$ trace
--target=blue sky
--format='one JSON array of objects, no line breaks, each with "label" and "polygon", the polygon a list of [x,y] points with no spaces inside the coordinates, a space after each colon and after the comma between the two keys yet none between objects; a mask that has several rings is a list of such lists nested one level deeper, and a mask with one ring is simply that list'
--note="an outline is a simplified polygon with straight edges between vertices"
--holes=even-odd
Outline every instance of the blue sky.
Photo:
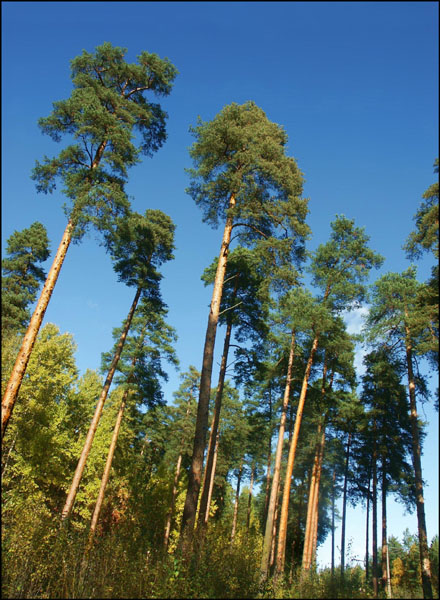
[{"label": "blue sky", "polygon": [[[189,181],[184,169],[192,166],[187,151],[193,140],[188,130],[199,116],[210,121],[227,103],[254,100],[266,113],[268,118],[284,126],[289,137],[289,154],[295,157],[305,177],[304,196],[310,198],[308,222],[313,232],[309,250],[328,239],[332,219],[341,212],[367,230],[373,248],[387,259],[378,274],[404,270],[409,264],[401,247],[413,226],[412,218],[419,205],[423,191],[434,181],[432,164],[438,155],[438,4],[433,2],[2,2],[2,249],[13,230],[20,230],[38,219],[47,227],[52,250],[56,250],[66,223],[59,190],[51,196],[37,195],[30,174],[36,160],[58,153],[61,147],[39,133],[37,119],[50,113],[54,101],[67,98],[71,90],[69,61],[85,49],[91,52],[104,41],[127,48],[127,61],[134,61],[142,49],[169,57],[179,71],[173,91],[161,104],[169,112],[167,144],[151,159],[146,159],[129,173],[133,209],[159,208],[171,216],[176,225],[176,259],[164,267],[163,296],[169,307],[169,320],[179,335],[177,350],[183,372],[192,364],[200,369],[211,290],[204,288],[199,276],[219,251],[221,232],[208,227],[185,190]],[[116,281],[109,258],[90,233],[80,244],[70,248],[45,319],[72,333],[78,346],[76,357],[80,370],[99,367],[101,352],[110,350],[112,328],[118,326],[128,311],[134,292]],[[438,415],[425,405],[426,417],[430,422],[423,461],[429,538],[438,532]],[[399,504],[390,508],[389,533],[400,537],[405,527],[416,532],[416,515],[404,516]],[[347,538],[353,537],[353,553],[363,558],[363,515],[358,508],[347,524]],[[170,371],[170,381],[164,390],[169,401],[179,384],[178,374]],[[429,276],[430,260],[418,263],[420,279]],[[328,539],[317,558],[326,564],[330,556]],[[222,345],[222,331],[218,335],[217,354]]]}]

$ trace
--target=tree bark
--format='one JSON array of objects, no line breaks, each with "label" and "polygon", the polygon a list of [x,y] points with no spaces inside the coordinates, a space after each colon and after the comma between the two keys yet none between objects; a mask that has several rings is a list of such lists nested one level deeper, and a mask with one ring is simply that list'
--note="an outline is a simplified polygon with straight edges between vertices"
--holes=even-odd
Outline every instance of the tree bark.
[{"label": "tree bark", "polygon": [[387,511],[386,507],[387,489],[387,485],[385,463],[385,459],[382,462],[382,554],[381,558],[382,568],[382,581],[383,589],[385,590],[387,598],[391,598],[391,590],[388,569],[388,562],[387,525]]},{"label": "tree bark", "polygon": [[164,538],[164,544],[165,552],[168,548],[169,538],[170,534],[172,518],[174,512],[175,500],[177,493],[182,459],[182,455],[180,452],[179,454],[176,466],[174,479],[173,484],[172,494],[170,506],[168,513],[165,531]]},{"label": "tree bark", "polygon": [[63,523],[70,515],[73,505],[86,463],[94,438],[102,412],[113,378],[118,363],[130,328],[134,313],[142,291],[140,287],[137,290],[117,346],[108,374],[98,401],[92,421],[90,426],[74,476],[61,516]]},{"label": "tree bark", "polygon": [[290,396],[291,381],[295,348],[295,331],[293,330],[291,336],[291,340],[286,380],[279,431],[271,489],[266,521],[261,566],[261,577],[264,581],[268,575],[270,563],[270,558],[273,536],[273,529],[275,510],[275,506],[278,501],[278,497],[280,473],[287,409]]},{"label": "tree bark", "polygon": [[376,422],[374,418],[373,423],[373,449],[372,472],[372,571],[373,593],[376,599],[378,596],[378,588],[377,565],[377,452],[376,429]]},{"label": "tree bark", "polygon": [[365,579],[368,586],[369,574],[369,524],[370,502],[370,488],[371,476],[369,476],[368,483],[367,499],[366,506],[366,544],[365,563],[365,567],[366,575]]},{"label": "tree bark", "polygon": [[243,463],[243,457],[240,463],[239,471],[237,479],[237,483],[235,499],[233,517],[231,536],[231,544],[233,543],[235,536],[237,524],[238,510],[239,503],[240,487],[242,475]]},{"label": "tree bark", "polygon": [[[187,542],[191,544],[194,528],[199,494],[208,420],[212,370],[216,332],[219,316],[221,299],[233,224],[233,219],[230,211],[226,220],[216,274],[205,340],[200,384],[199,399],[197,413],[192,457],[189,475],[187,492],[182,519],[180,545],[187,550]],[[236,201],[232,193],[229,200],[229,211],[234,208]]]},{"label": "tree bark", "polygon": [[415,388],[415,379],[413,369],[412,347],[409,327],[406,326],[406,354],[408,381],[410,404],[410,417],[412,433],[412,459],[414,471],[416,492],[416,503],[418,526],[418,532],[423,593],[424,599],[429,599],[433,598],[431,578],[431,568],[429,554],[423,495],[423,483],[421,461],[421,450]]},{"label": "tree bark", "polygon": [[283,494],[278,539],[276,569],[277,574],[280,575],[284,570],[286,537],[287,531],[288,508],[290,496],[291,481],[300,428],[303,410],[306,397],[309,377],[314,357],[318,344],[319,336],[315,335],[310,354],[307,364],[299,400],[298,405],[293,435],[289,450]]},{"label": "tree bark", "polygon": [[[305,532],[303,553],[302,562],[302,567],[303,571],[308,571],[311,564],[311,547],[313,511],[314,511],[314,504],[316,489],[316,483],[319,459],[319,442],[316,446],[312,473],[309,490],[309,496],[307,506],[307,512]],[[318,436],[320,436],[322,427],[321,423],[318,424]]]},{"label": "tree bark", "polygon": [[346,503],[347,495],[348,473],[349,462],[351,441],[351,432],[349,432],[347,442],[346,459],[344,473],[343,501],[342,519],[341,528],[341,578],[344,579],[345,565],[345,539],[346,517]]},{"label": "tree bark", "polygon": [[312,543],[311,560],[311,564],[315,564],[316,562],[317,541],[318,535],[319,502],[319,492],[324,452],[325,438],[325,425],[321,437],[320,452],[318,465],[318,469],[316,481],[316,489],[314,501],[314,505],[312,525]]},{"label": "tree bark", "polygon": [[252,502],[252,495],[254,479],[255,470],[255,466],[253,463],[251,469],[251,474],[249,491],[248,500],[247,514],[246,527],[249,531],[250,523],[251,508]]},{"label": "tree bark", "polygon": [[57,280],[69,246],[71,241],[73,230],[73,223],[69,220],[42,290],[38,301],[25,334],[5,391],[2,401],[2,440],[12,413],[29,360],[34,345],[42,322]]},{"label": "tree bark", "polygon": [[215,477],[217,460],[218,453],[219,437],[219,432],[217,432],[214,453],[213,462],[210,479],[208,499],[207,504],[207,508],[205,516],[205,524],[208,524],[211,503]]},{"label": "tree bark", "polygon": [[331,530],[332,534],[331,543],[331,573],[332,579],[334,578],[335,564],[335,489],[336,471],[337,470],[333,469],[332,486],[332,504],[331,515],[332,513],[331,522]]},{"label": "tree bark", "polygon": [[198,515],[198,527],[202,527],[205,522],[206,511],[208,510],[207,505],[211,475],[213,464],[215,442],[217,434],[220,416],[227,363],[231,337],[232,327],[232,316],[229,316],[226,331],[223,351],[220,368],[219,377],[215,401],[213,419],[209,439],[206,463],[203,480],[204,480],[201,497]]}]

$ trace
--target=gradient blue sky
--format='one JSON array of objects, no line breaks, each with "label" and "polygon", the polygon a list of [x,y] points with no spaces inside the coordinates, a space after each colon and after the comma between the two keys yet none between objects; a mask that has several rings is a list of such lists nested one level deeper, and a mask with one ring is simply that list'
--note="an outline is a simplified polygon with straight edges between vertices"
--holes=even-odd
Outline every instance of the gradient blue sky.
[{"label": "gradient blue sky", "polygon": [[[191,166],[187,149],[193,141],[188,129],[200,115],[204,121],[213,118],[227,103],[254,100],[266,113],[268,118],[284,126],[289,137],[289,153],[295,157],[306,178],[304,196],[311,198],[309,221],[313,234],[309,250],[327,240],[334,216],[342,213],[367,230],[373,248],[387,259],[379,273],[404,270],[409,264],[401,247],[413,226],[413,218],[425,189],[434,181],[433,163],[438,154],[438,4],[434,2],[2,2],[2,249],[11,233],[39,220],[47,227],[52,250],[56,249],[65,226],[62,193],[39,197],[29,176],[37,158],[58,153],[61,147],[39,133],[37,119],[50,113],[54,101],[68,97],[71,90],[69,61],[85,49],[91,52],[104,41],[127,48],[127,60],[133,61],[143,49],[170,58],[180,72],[171,95],[161,103],[169,114],[167,144],[151,159],[146,159],[130,172],[129,190],[134,211],[157,207],[170,215],[176,224],[176,259],[164,267],[163,296],[169,307],[169,320],[179,335],[177,349],[182,371],[200,366],[211,290],[204,288],[199,276],[218,252],[221,234],[201,222],[201,214],[185,191],[189,180],[183,169]],[[101,354],[112,346],[111,331],[126,315],[134,293],[117,282],[109,259],[92,235],[70,248],[45,319],[72,333],[78,346],[76,357],[80,370],[99,367]],[[428,536],[438,533],[438,417],[428,404],[423,408],[430,423],[423,456]],[[364,514],[360,508],[348,512],[347,539],[353,538],[353,555],[364,558]],[[389,533],[400,537],[405,527],[417,531],[416,514],[404,516],[401,506],[390,502]],[[178,374],[170,370],[170,381],[164,388],[168,401],[179,384]],[[317,553],[322,565],[330,561],[330,539]],[[420,279],[429,276],[430,260],[418,263]],[[350,319],[356,327],[357,314]]]}]

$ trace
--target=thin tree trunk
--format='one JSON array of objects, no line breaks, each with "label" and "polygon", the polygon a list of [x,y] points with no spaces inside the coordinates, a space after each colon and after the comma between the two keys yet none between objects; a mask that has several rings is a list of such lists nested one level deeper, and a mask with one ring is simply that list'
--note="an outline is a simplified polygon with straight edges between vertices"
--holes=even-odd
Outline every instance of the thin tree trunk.
[{"label": "thin tree trunk", "polygon": [[368,585],[369,575],[369,529],[370,497],[370,486],[371,478],[369,475],[368,484],[367,498],[366,509],[366,547],[365,560],[366,582]]},{"label": "thin tree trunk", "polygon": [[[322,423],[318,423],[318,430],[317,434],[318,440],[316,447],[314,463],[310,487],[305,533],[305,540],[303,553],[302,570],[309,570],[313,560],[313,549],[315,537],[315,522],[318,503],[317,495],[319,490],[318,471],[319,469],[319,479],[322,464],[323,452],[323,447],[325,440],[325,416],[324,419],[324,431],[321,436]],[[327,371],[327,362],[325,357],[324,360],[321,391],[321,397],[322,407],[326,391],[325,387]],[[330,389],[333,381],[333,373],[331,376]]]},{"label": "thin tree trunk", "polygon": [[264,523],[266,523],[267,518],[270,495],[271,483],[271,470],[272,448],[272,410],[271,393],[271,389],[269,386],[269,413],[270,417],[269,421],[270,429],[269,433],[268,454],[266,477],[265,502],[264,509]]},{"label": "thin tree trunk", "polygon": [[[186,540],[191,541],[195,522],[200,486],[209,410],[209,404],[215,340],[226,268],[233,223],[233,216],[229,212],[226,221],[217,268],[205,340],[201,378],[192,457],[189,475],[187,492],[182,519],[180,545],[186,548]],[[232,193],[229,200],[229,211],[233,210],[236,200]]]},{"label": "thin tree trunk", "polygon": [[376,430],[376,422],[374,418],[373,423],[373,450],[372,473],[372,570],[373,592],[375,599],[378,595],[377,560],[377,453]]},{"label": "thin tree trunk", "polygon": [[349,432],[348,436],[345,465],[344,474],[343,501],[342,513],[341,534],[341,575],[342,579],[344,578],[345,566],[345,539],[346,517],[346,503],[347,495],[348,473],[350,451],[351,439],[351,432]]},{"label": "thin tree trunk", "polygon": [[205,515],[205,524],[208,524],[211,503],[215,477],[217,460],[218,453],[219,437],[219,432],[217,432],[215,446],[213,461],[211,472],[208,497],[206,514]]},{"label": "thin tree trunk", "polygon": [[106,462],[94,511],[92,517],[86,548],[83,556],[80,573],[80,579],[82,582],[87,565],[89,553],[92,547],[96,529],[105,493],[106,488],[110,474],[111,467],[124,411],[129,393],[128,388],[124,393],[118,413]]},{"label": "thin tree trunk", "polygon": [[249,491],[248,500],[247,514],[246,527],[249,531],[250,523],[251,508],[252,502],[252,496],[253,486],[254,480],[255,466],[253,463],[251,469],[251,474]]},{"label": "thin tree trunk", "polygon": [[285,555],[285,549],[287,530],[288,508],[290,496],[291,481],[302,416],[306,397],[309,377],[314,357],[318,344],[319,335],[315,335],[310,354],[307,364],[299,400],[298,405],[292,441],[290,445],[285,478],[278,538],[276,569],[277,575],[281,575],[284,569]]},{"label": "thin tree trunk", "polygon": [[62,521],[65,521],[70,515],[80,482],[99,422],[102,412],[117,365],[119,361],[132,320],[135,311],[143,288],[139,287],[137,291],[129,312],[122,332],[105,382],[96,407],[95,411],[82,451],[66,501],[62,513]]},{"label": "thin tree trunk", "polygon": [[424,599],[429,599],[433,598],[431,578],[431,568],[429,554],[423,494],[423,483],[421,461],[421,450],[415,388],[415,379],[413,371],[412,346],[409,328],[406,326],[406,353],[410,406],[410,417],[412,432],[412,457],[415,479],[419,545],[423,593]]},{"label": "thin tree trunk", "polygon": [[175,473],[173,484],[172,494],[170,508],[168,512],[167,520],[166,525],[164,537],[164,544],[165,552],[168,548],[169,538],[170,535],[172,519],[174,511],[175,500],[177,493],[182,459],[182,455],[183,454],[179,453]]},{"label": "thin tree trunk", "polygon": [[[307,506],[307,512],[305,532],[303,553],[302,562],[302,568],[305,572],[309,570],[311,562],[312,517],[314,508],[314,501],[316,490],[316,482],[319,458],[319,444],[317,444],[315,454],[309,490],[309,494]],[[319,422],[318,429],[318,435],[322,434],[321,433],[322,426]]]},{"label": "thin tree trunk", "polygon": [[239,471],[237,479],[237,483],[235,499],[233,517],[231,536],[231,544],[233,543],[235,536],[237,524],[238,510],[239,503],[240,487],[242,475],[243,463],[243,457],[240,463]]},{"label": "thin tree trunk", "polygon": [[334,467],[333,471],[332,484],[332,506],[331,511],[332,515],[331,520],[331,530],[332,534],[331,539],[331,573],[332,579],[334,578],[335,566],[335,489],[336,471]]},{"label": "thin tree trunk", "polygon": [[73,223],[69,220],[42,290],[38,301],[25,334],[6,388],[2,401],[2,440],[12,413],[29,360],[34,345],[48,305],[56,283],[69,246],[71,241],[73,230]]},{"label": "thin tree trunk", "polygon": [[291,340],[285,389],[284,394],[275,459],[274,469],[265,528],[261,566],[261,577],[264,581],[267,578],[270,564],[270,556],[273,538],[273,529],[275,510],[275,505],[278,501],[278,496],[280,473],[284,436],[287,408],[290,396],[291,381],[295,346],[295,331],[293,330],[291,336]]},{"label": "thin tree trunk", "polygon": [[279,493],[276,501],[274,517],[273,521],[272,534],[270,553],[269,568],[272,568],[275,558],[275,547],[276,543],[277,527],[279,519]]},{"label": "thin tree trunk", "polygon": [[202,487],[202,491],[198,515],[198,526],[201,527],[205,522],[205,517],[207,509],[207,504],[212,467],[213,467],[214,449],[218,428],[220,416],[226,370],[232,330],[232,317],[229,315],[226,331],[219,375],[219,379],[216,394],[213,419],[210,433],[204,477],[204,482]]},{"label": "thin tree trunk", "polygon": [[385,465],[385,461],[382,459],[382,554],[381,558],[382,566],[382,580],[383,588],[386,592],[387,598],[391,598],[391,593],[390,582],[388,574],[388,563],[387,559],[388,555],[387,532],[387,512],[386,508],[387,486]]},{"label": "thin tree trunk", "polygon": [[319,459],[317,476],[316,481],[316,489],[314,501],[314,507],[312,525],[312,541],[311,564],[316,564],[316,556],[317,546],[318,530],[319,508],[319,492],[323,461],[325,440],[325,425],[321,436],[320,451]]}]

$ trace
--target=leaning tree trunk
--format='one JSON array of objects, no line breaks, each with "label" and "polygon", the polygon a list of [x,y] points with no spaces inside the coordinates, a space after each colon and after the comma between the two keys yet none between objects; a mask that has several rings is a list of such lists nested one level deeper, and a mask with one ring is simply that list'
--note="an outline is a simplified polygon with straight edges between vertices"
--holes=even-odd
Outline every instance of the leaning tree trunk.
[{"label": "leaning tree trunk", "polygon": [[289,450],[282,501],[280,521],[278,539],[276,569],[277,575],[281,575],[284,570],[285,554],[285,549],[287,530],[288,508],[290,496],[291,481],[293,470],[295,457],[303,411],[307,392],[308,383],[315,353],[318,345],[319,336],[317,333],[313,342],[304,377],[297,410],[293,435]]},{"label": "leaning tree trunk", "polygon": [[83,448],[65,504],[61,516],[63,523],[70,515],[73,505],[86,463],[106,400],[125,342],[142,290],[139,286],[136,293],[122,332],[105,382],[96,407],[95,411]]},{"label": "leaning tree trunk", "polygon": [[289,401],[295,346],[295,331],[293,330],[291,336],[291,340],[285,388],[279,430],[271,488],[270,496],[267,513],[261,565],[261,576],[262,580],[266,579],[268,575],[270,563],[270,558],[273,536],[273,530],[275,510],[275,506],[278,500],[278,496],[281,464],[286,419],[287,409]]},{"label": "leaning tree trunk", "polygon": [[[225,274],[233,224],[233,219],[230,211],[226,220],[216,274],[205,340],[200,385],[199,397],[195,429],[192,459],[189,474],[187,492],[182,519],[180,546],[186,548],[186,542],[191,543],[196,516],[201,479],[209,411],[209,404],[213,361],[215,341]],[[229,211],[233,209],[236,201],[232,193],[229,200]]]},{"label": "leaning tree trunk", "polygon": [[83,556],[80,573],[80,580],[83,581],[85,570],[87,566],[89,553],[92,547],[96,529],[105,493],[106,488],[110,474],[114,453],[125,408],[129,392],[128,388],[123,395],[121,403],[116,420],[111,442],[109,449],[107,458],[94,511],[92,517],[86,548]]},{"label": "leaning tree trunk", "polygon": [[210,479],[208,498],[207,504],[207,508],[205,516],[205,524],[207,524],[209,519],[210,509],[214,484],[216,469],[219,441],[219,432],[217,432],[215,444],[215,448],[214,453],[213,462]]},{"label": "leaning tree trunk", "polygon": [[341,528],[341,576],[342,580],[344,579],[345,567],[345,539],[346,517],[346,509],[347,491],[349,463],[350,452],[351,438],[351,432],[349,432],[348,437],[347,443],[346,458],[344,474],[343,499],[342,519]]},{"label": "leaning tree trunk", "polygon": [[69,246],[71,241],[73,230],[73,223],[69,220],[44,285],[35,309],[33,313],[19,351],[2,400],[2,440],[17,398],[17,397],[39,330],[56,283]]},{"label": "leaning tree trunk", "polygon": [[410,417],[412,432],[412,459],[415,477],[416,497],[416,503],[418,526],[418,532],[423,593],[424,599],[429,599],[433,598],[431,578],[431,569],[429,555],[424,504],[422,471],[421,462],[421,449],[418,418],[416,401],[415,386],[415,379],[413,371],[412,346],[409,327],[406,327],[406,353],[410,406]]},{"label": "leaning tree trunk", "polygon": [[213,419],[210,434],[205,469],[204,473],[202,491],[198,515],[198,525],[201,529],[205,521],[205,516],[208,509],[207,505],[211,475],[213,464],[215,442],[217,434],[220,416],[227,363],[229,351],[232,329],[232,316],[229,314],[226,331],[219,375],[219,379],[216,394]]}]

